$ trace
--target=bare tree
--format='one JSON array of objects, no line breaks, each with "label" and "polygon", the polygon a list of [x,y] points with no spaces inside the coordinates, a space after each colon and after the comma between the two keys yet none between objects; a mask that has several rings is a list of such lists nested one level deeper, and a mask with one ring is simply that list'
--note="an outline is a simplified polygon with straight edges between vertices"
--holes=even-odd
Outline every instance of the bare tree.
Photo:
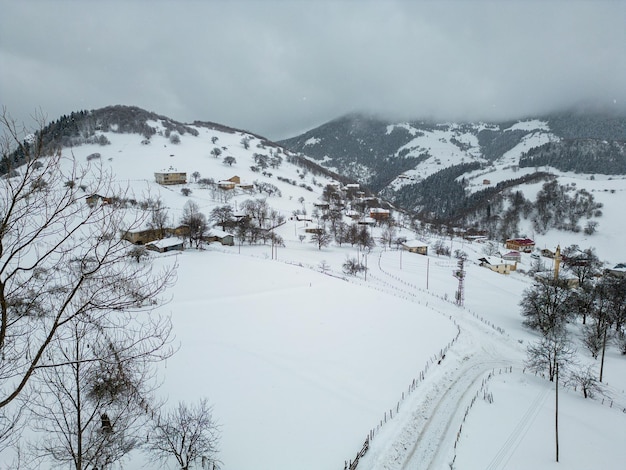
[{"label": "bare tree", "polygon": [[204,398],[196,405],[188,405],[181,401],[174,410],[160,417],[153,432],[150,436],[146,448],[153,456],[156,461],[166,462],[173,457],[182,470],[187,470],[199,461],[203,468],[215,468],[217,461],[218,446],[220,437],[220,428],[213,417],[212,408]]},{"label": "bare tree", "polygon": [[205,234],[208,232],[208,225],[205,214],[201,213],[198,205],[193,201],[188,201],[184,206],[181,220],[181,224],[186,225],[188,228],[189,240],[190,244],[199,247]]},{"label": "bare tree", "polygon": [[353,258],[347,257],[342,266],[344,273],[352,275],[356,275],[361,272],[364,272],[366,269],[365,265],[358,260],[357,258]]},{"label": "bare tree", "polygon": [[147,222],[147,226],[158,233],[159,238],[164,238],[168,224],[169,216],[166,208],[160,198],[152,203],[150,210],[150,216]]},{"label": "bare tree", "polygon": [[[112,184],[111,177],[98,166],[79,167],[75,159],[63,157],[60,151],[47,151],[44,146],[43,124],[38,133],[25,138],[5,112],[0,119],[2,130],[2,164],[8,175],[0,179],[0,423],[5,426],[14,423],[15,407],[20,405],[20,399],[36,399],[36,395],[28,396],[29,386],[36,371],[63,366],[67,362],[59,357],[61,341],[71,324],[77,321],[115,321],[129,314],[138,325],[147,320],[147,315],[158,303],[159,296],[173,279],[175,266],[154,274],[149,264],[134,263],[128,258],[127,243],[119,238],[120,231],[139,227],[144,221],[126,222],[125,211],[115,204],[87,205],[80,186],[87,186],[91,194],[121,196],[123,192]],[[65,185],[65,181],[74,181],[74,185]]]},{"label": "bare tree", "polygon": [[265,222],[268,218],[271,209],[269,205],[265,199],[248,199],[242,203],[240,207],[244,212],[247,215],[253,220],[256,220],[257,224],[259,228],[265,228]]},{"label": "bare tree", "polygon": [[491,240],[489,240],[483,244],[482,251],[485,255],[490,256],[495,256],[499,251],[499,244]]},{"label": "bare tree", "polygon": [[223,163],[228,165],[231,166],[236,163],[236,159],[234,157],[230,156],[226,156],[223,160]]},{"label": "bare tree", "polygon": [[29,404],[32,426],[39,438],[33,445],[34,452],[38,457],[79,470],[91,468],[108,468],[141,444],[144,434],[142,425],[149,421],[151,408],[151,362],[167,357],[171,351],[167,346],[170,330],[168,321],[137,325],[129,314],[123,317],[116,315],[114,319],[107,317],[98,318],[95,323],[88,319],[73,318],[55,340],[58,345],[55,350],[54,366],[46,367],[50,357],[42,364],[34,382],[38,399]]},{"label": "bare tree", "polygon": [[523,294],[520,303],[522,310],[522,315],[525,317],[524,324],[539,331],[545,336],[550,332],[562,329],[566,322],[570,316],[570,299],[571,292],[564,281],[560,279],[544,278],[538,278],[532,288],[526,289]]},{"label": "bare tree", "polygon": [[139,264],[142,260],[146,260],[148,257],[148,253],[146,248],[145,245],[135,245],[128,251],[128,256],[133,259]]},{"label": "bare tree", "polygon": [[209,220],[216,224],[221,226],[222,230],[226,230],[227,225],[232,225],[235,219],[233,210],[232,206],[228,205],[224,205],[215,207],[211,212],[209,216]]},{"label": "bare tree", "polygon": [[396,236],[397,232],[396,228],[392,225],[390,225],[384,229],[381,234],[381,241],[383,245],[388,245],[389,248],[391,248],[392,243]]},{"label": "bare tree", "polygon": [[597,375],[592,366],[588,366],[586,367],[578,368],[571,371],[568,378],[568,383],[572,383],[576,386],[581,388],[584,398],[593,398],[596,393],[602,393],[603,389],[601,383],[597,378]]},{"label": "bare tree", "polygon": [[319,251],[321,248],[329,245],[332,239],[331,234],[327,232],[325,228],[319,228],[319,230],[311,234],[311,242],[317,244]]},{"label": "bare tree", "polygon": [[534,372],[540,373],[547,372],[549,380],[553,382],[557,371],[557,363],[562,368],[560,373],[563,373],[566,366],[572,366],[575,358],[575,352],[566,334],[565,330],[556,330],[550,332],[536,343],[530,345],[527,349],[527,359],[526,364],[528,368]]},{"label": "bare tree", "polygon": [[599,275],[603,263],[600,261],[593,248],[588,248],[584,250],[581,250],[578,245],[574,244],[563,249],[563,263],[565,267],[577,277],[580,286],[581,286],[593,279],[598,273]]}]

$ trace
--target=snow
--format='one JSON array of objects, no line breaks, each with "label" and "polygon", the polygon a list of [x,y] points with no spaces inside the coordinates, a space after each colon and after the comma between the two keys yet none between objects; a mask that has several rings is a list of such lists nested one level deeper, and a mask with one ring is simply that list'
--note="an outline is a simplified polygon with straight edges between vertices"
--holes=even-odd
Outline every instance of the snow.
[{"label": "snow", "polygon": [[[163,392],[177,399],[193,400],[205,395],[215,406],[214,411],[224,426],[221,457],[226,468],[272,469],[296,467],[302,469],[332,468],[340,465],[362,442],[368,430],[378,419],[382,411],[395,404],[401,392],[410,382],[417,360],[431,355],[456,334],[454,326],[444,317],[427,309],[417,309],[412,302],[307,269],[253,257],[209,250],[202,252],[188,251],[178,257],[179,269],[178,281],[172,292],[173,302],[165,308],[171,312],[180,350],[166,365]],[[242,252],[255,251],[255,247],[243,247]]]},{"label": "snow", "polygon": [[321,142],[321,140],[320,138],[312,137],[308,139],[307,140],[304,144],[304,146],[313,146]]},{"label": "snow", "polygon": [[548,122],[536,119],[531,120],[521,121],[504,130],[522,130],[531,131],[537,129],[546,131],[550,131],[549,130]]},{"label": "snow", "polygon": [[[375,436],[358,469],[447,469],[454,458],[454,468],[554,469],[554,384],[524,372],[525,347],[538,336],[522,327],[518,300],[533,281],[523,273],[532,265],[530,255],[524,253],[516,271],[505,277],[477,265],[484,245],[447,237],[441,240],[468,253],[463,307],[454,303],[458,280],[452,276],[458,265],[456,259],[386,249],[380,244],[367,255],[350,246],[322,247],[299,239],[308,222],[288,219],[297,208],[310,213],[328,179],[299,171],[286,162],[267,180],[278,186],[284,196],[267,198],[268,204],[286,216],[287,222],[276,231],[286,240],[274,253],[269,246],[209,246],[202,250],[149,255],[156,267],[178,263],[177,283],[170,290],[171,301],[158,309],[171,315],[179,351],[158,369],[163,384],[158,394],[173,406],[178,400],[194,401],[207,397],[222,428],[220,459],[224,469],[261,470],[340,468],[360,451],[367,435]],[[240,145],[241,136],[200,128],[198,137],[183,135],[179,146],[156,134],[149,145],[140,145],[143,137],[107,133],[110,146],[87,145],[71,149],[79,162],[95,151],[102,153],[101,163],[138,198],[161,197],[172,220],[179,221],[184,204],[192,199],[206,215],[221,202],[195,183],[187,183],[192,195],[183,197],[178,186],[156,186],[152,171],[173,166],[190,174],[195,171],[219,181],[237,174],[244,180],[265,179],[250,170],[259,140],[252,137],[248,152]],[[612,344],[606,356],[607,396],[587,400],[569,387],[559,391],[561,467],[570,469],[621,468],[626,458],[626,413],[626,361]],[[551,232],[534,238],[540,248],[571,245],[592,246],[612,266],[626,259],[623,244],[623,198],[626,180],[559,173],[559,179],[589,190],[604,206],[598,233],[588,237],[581,234]],[[418,137],[414,144],[431,149],[438,146],[453,159],[469,157],[435,131],[430,137]],[[346,257],[358,257],[368,266],[367,276],[346,276],[341,269]],[[226,147],[222,155],[233,155],[238,161],[231,168],[209,154],[214,146]],[[135,452],[123,467],[128,470],[145,468],[144,455]],[[497,168],[486,177],[496,182],[513,174],[512,169]],[[230,203],[236,208],[253,196],[235,189]],[[278,175],[313,187],[314,192],[277,180]],[[598,364],[579,346],[580,361]],[[528,199],[541,185],[526,185],[523,189]],[[398,235],[411,240],[418,235],[403,228]],[[493,404],[483,400],[486,393],[493,394]],[[213,146],[209,138],[220,137]],[[380,228],[370,229],[378,237]]]}]

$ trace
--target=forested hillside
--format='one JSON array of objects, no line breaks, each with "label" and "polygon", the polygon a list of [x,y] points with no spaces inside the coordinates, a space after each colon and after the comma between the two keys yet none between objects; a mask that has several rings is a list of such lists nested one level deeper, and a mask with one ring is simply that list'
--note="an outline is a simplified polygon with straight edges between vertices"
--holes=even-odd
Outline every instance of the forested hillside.
[{"label": "forested hillside", "polygon": [[573,139],[556,142],[550,142],[538,147],[533,148],[523,154],[519,160],[519,167],[542,167],[549,166],[564,171],[569,171],[578,173],[614,175],[621,175],[626,174],[626,141],[613,141],[585,139]]}]

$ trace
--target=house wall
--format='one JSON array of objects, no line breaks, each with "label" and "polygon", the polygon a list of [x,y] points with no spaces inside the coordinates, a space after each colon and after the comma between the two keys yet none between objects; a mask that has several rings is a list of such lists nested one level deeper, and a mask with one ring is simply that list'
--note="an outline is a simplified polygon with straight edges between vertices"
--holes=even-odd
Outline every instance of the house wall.
[{"label": "house wall", "polygon": [[423,255],[427,255],[428,253],[428,248],[427,246],[413,247],[408,247],[404,245],[403,244],[403,249],[410,252],[411,253],[415,253]]},{"label": "house wall", "polygon": [[130,242],[134,244],[146,244],[153,241],[157,240],[162,237],[158,230],[147,229],[149,230],[133,231],[127,231],[123,233],[121,238]]},{"label": "house wall", "polygon": [[515,241],[506,241],[505,247],[508,249],[529,253],[533,251],[534,245],[526,245],[520,244]]},{"label": "house wall", "polygon": [[172,172],[166,173],[155,173],[155,178],[157,183],[165,185],[172,184],[184,184],[187,182],[187,178],[186,173]]}]

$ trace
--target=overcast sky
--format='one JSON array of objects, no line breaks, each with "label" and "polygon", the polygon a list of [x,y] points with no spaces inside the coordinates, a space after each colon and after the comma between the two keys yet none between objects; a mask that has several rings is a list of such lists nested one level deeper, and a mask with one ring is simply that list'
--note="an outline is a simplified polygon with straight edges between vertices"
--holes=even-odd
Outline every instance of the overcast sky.
[{"label": "overcast sky", "polygon": [[296,135],[351,111],[377,112],[393,118],[484,119],[517,118],[587,102],[624,108],[626,103],[626,1],[555,1],[545,0],[505,1],[314,0],[114,1],[0,0],[0,103],[21,123],[40,108],[51,121],[68,112],[117,104],[136,105],[183,122],[206,120],[245,129],[276,140]]}]

